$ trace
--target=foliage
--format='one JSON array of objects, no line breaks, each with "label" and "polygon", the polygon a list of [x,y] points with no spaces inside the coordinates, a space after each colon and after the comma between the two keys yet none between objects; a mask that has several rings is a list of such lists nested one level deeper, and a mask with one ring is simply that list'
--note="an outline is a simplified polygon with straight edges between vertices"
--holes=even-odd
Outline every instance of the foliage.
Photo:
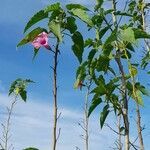
[{"label": "foliage", "polygon": [[31,147],[27,148],[23,150],[39,150],[39,149]]},{"label": "foliage", "polygon": [[43,10],[41,10],[35,14],[30,20],[27,24],[24,30],[24,33],[31,27],[36,23],[42,20],[43,19],[48,18],[48,13]]},{"label": "foliage", "polygon": [[43,28],[37,27],[39,28],[37,28],[33,30],[24,37],[26,38],[24,38],[18,43],[17,47],[23,46],[24,45],[30,42],[34,41],[34,40],[39,34],[43,32],[47,32],[47,30]]},{"label": "foliage", "polygon": [[15,80],[11,85],[9,91],[9,95],[14,94],[17,96],[18,95],[20,95],[21,99],[26,102],[27,97],[27,93],[26,89],[28,85],[28,84],[33,83],[35,83],[31,80],[29,79],[22,80],[24,79],[19,78]]},{"label": "foliage", "polygon": [[[76,77],[75,88],[86,85],[89,80],[93,82],[92,88],[90,93],[92,98],[88,114],[89,117],[100,104],[102,108],[99,119],[101,128],[104,126],[105,122],[111,111],[112,111],[117,115],[122,115],[123,119],[128,116],[124,113],[123,109],[128,109],[129,100],[133,100],[138,105],[144,106],[144,102],[141,95],[149,96],[149,94],[144,86],[139,82],[136,81],[139,74],[139,70],[138,65],[145,69],[148,64],[150,59],[149,52],[136,64],[134,63],[135,57],[137,54],[137,42],[141,43],[146,39],[150,39],[150,35],[143,28],[142,15],[140,14],[148,8],[149,8],[149,4],[142,5],[140,0],[139,2],[133,0],[128,3],[124,10],[118,10],[117,7],[105,9],[104,6],[105,1],[101,0],[97,0],[94,8],[94,12],[85,6],[78,4],[67,4],[64,10],[59,3],[55,3],[46,7],[38,12],[30,19],[25,28],[25,32],[40,21],[47,18],[48,25],[48,29],[46,28],[37,27],[30,32],[19,42],[18,47],[33,41],[39,33],[44,31],[51,35],[52,32],[54,36],[61,44],[67,34],[72,40],[72,51],[77,58],[80,64],[76,72]],[[80,30],[80,24],[86,25],[87,29],[91,36],[87,37],[87,34]],[[124,120],[124,125],[126,128],[126,124],[127,120]],[[24,97],[22,97],[25,101],[25,97],[20,93],[18,93]],[[111,15],[113,19],[109,19]],[[126,23],[122,21],[126,19]],[[117,6],[117,3],[113,4]]]}]

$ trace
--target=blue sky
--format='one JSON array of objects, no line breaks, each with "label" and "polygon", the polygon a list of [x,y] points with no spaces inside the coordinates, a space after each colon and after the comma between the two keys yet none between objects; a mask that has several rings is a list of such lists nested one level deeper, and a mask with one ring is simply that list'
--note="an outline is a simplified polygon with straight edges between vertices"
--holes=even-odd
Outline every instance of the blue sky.
[{"label": "blue sky", "polygon": [[[23,36],[23,30],[26,23],[31,16],[37,11],[45,6],[47,4],[55,1],[39,0],[14,0],[16,1],[6,0],[0,5],[0,31],[1,35],[0,40],[0,62],[1,66],[0,71],[0,95],[1,111],[5,112],[5,106],[9,105],[10,100],[7,96],[7,92],[11,82],[18,77],[29,78],[37,82],[29,87],[29,98],[27,103],[20,102],[16,105],[15,114],[12,121],[12,141],[16,150],[21,150],[26,147],[30,146],[34,146],[40,149],[47,150],[49,149],[51,133],[50,127],[52,126],[52,110],[51,112],[52,104],[52,83],[50,66],[53,58],[51,54],[44,49],[41,49],[37,58],[32,63],[33,49],[30,44],[16,50],[16,46],[18,42]],[[84,97],[84,92],[74,90],[73,85],[75,78],[75,69],[78,65],[76,58],[72,55],[70,40],[61,45],[61,54],[59,57],[59,95],[59,110],[62,114],[59,125],[62,129],[62,134],[59,141],[58,150],[74,150],[76,145],[83,149],[83,141],[79,136],[82,132],[79,126],[77,125],[82,115],[82,104]],[[102,132],[99,127],[99,113],[96,113],[91,119],[91,127],[90,132],[91,136],[91,150],[101,149],[104,150],[109,150],[111,145],[114,142],[115,136],[109,129],[105,128]],[[145,138],[146,150],[150,147],[148,140],[150,135],[149,120],[149,102],[145,102],[145,108],[141,110],[144,117],[142,122],[146,123],[146,130],[144,133]],[[79,2],[90,6],[94,1],[88,2],[85,0]],[[110,115],[110,123],[114,123],[115,117]],[[0,115],[0,122],[5,119],[6,115]],[[140,80],[145,73],[141,73]],[[62,2],[73,2],[70,0],[68,1],[59,1]],[[84,26],[80,28],[84,30]],[[146,77],[145,83],[148,81]],[[76,0],[75,3],[80,1]],[[135,139],[132,136],[131,139]]]}]

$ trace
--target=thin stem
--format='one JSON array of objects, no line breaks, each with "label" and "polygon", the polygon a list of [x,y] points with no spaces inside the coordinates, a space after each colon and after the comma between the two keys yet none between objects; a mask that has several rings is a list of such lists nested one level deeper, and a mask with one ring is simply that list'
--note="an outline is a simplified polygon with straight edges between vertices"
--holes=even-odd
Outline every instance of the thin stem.
[{"label": "thin stem", "polygon": [[114,14],[116,11],[116,0],[112,0],[112,9],[115,11],[112,12],[112,16],[114,27],[118,28],[117,27],[118,25],[117,24],[117,19],[115,14]]},{"label": "thin stem", "polygon": [[90,92],[91,80],[89,84],[87,87],[87,93],[86,94],[84,108],[85,106],[84,110],[85,120],[85,150],[88,150],[89,148],[89,119],[88,115],[89,101],[89,96]]},{"label": "thin stem", "polygon": [[112,128],[109,124],[105,124],[106,128],[107,127],[115,133],[120,136],[125,136],[125,135],[119,132],[118,132]]},{"label": "thin stem", "polygon": [[141,118],[139,105],[136,101],[136,106],[137,120],[137,124],[138,134],[140,145],[140,150],[144,150],[144,145],[142,133],[141,122]]},{"label": "thin stem", "polygon": [[[145,18],[144,7],[141,8],[142,21],[142,27],[143,31],[146,31]],[[145,6],[143,4],[145,3],[144,0],[140,0],[143,6]]]},{"label": "thin stem", "polygon": [[132,71],[132,66],[130,61],[127,55],[126,51],[125,49],[125,54],[128,61],[129,71],[131,76],[133,91],[133,95],[136,101],[136,106],[137,120],[137,124],[138,134],[140,145],[140,150],[144,150],[143,136],[142,136],[141,121],[140,110],[138,102],[138,97],[136,92],[135,81],[134,75],[132,74],[131,69]]},{"label": "thin stem", "polygon": [[[123,91],[122,96],[122,97],[124,101],[123,102],[123,109],[122,113],[125,126],[125,150],[129,150],[129,126],[128,111],[128,102],[127,93],[126,84],[126,80],[124,71],[122,63],[120,58],[120,54],[119,50],[117,50],[116,54],[117,58],[116,56],[116,61],[118,65],[120,73],[121,73],[122,79],[122,85],[124,93]],[[117,19],[114,13],[115,13],[117,9],[116,6],[117,3],[116,0],[112,0],[112,8],[114,11],[112,13],[113,22],[114,26],[116,29],[118,28]],[[117,41],[116,44],[117,46]]]},{"label": "thin stem", "polygon": [[1,138],[1,140],[3,143],[4,144],[0,143],[0,147],[5,150],[9,150],[10,148],[9,144],[10,134],[10,123],[11,125],[10,121],[11,123],[11,118],[13,111],[15,105],[17,101],[17,96],[16,94],[14,101],[11,103],[10,108],[7,108],[8,113],[8,117],[6,121],[6,124],[2,124],[3,130],[3,138]]},{"label": "thin stem", "polygon": [[120,72],[122,76],[122,85],[124,93],[123,91],[122,96],[124,101],[123,102],[123,109],[122,113],[125,126],[125,150],[129,150],[129,126],[128,111],[128,100],[127,96],[126,83],[125,75],[122,63],[121,62],[120,58],[116,58],[116,61],[118,65]]},{"label": "thin stem", "polygon": [[[56,48],[55,46],[54,60],[53,75],[53,97],[54,95],[53,106],[54,119],[53,130],[53,140],[52,149],[55,150],[56,150],[56,146],[57,142],[59,136],[57,138],[57,127],[58,117],[58,113],[57,98],[57,66],[58,62],[59,46],[59,41],[57,38]],[[60,135],[60,129],[59,131],[59,135]]]},{"label": "thin stem", "polygon": [[122,150],[122,141],[121,143],[122,139],[121,136],[122,138],[121,133],[121,115],[120,115],[116,118],[118,118],[118,128],[119,136],[118,134],[119,138],[118,136],[118,142],[119,150]]},{"label": "thin stem", "polygon": [[[146,16],[145,18],[146,11],[145,13],[144,8],[143,6],[141,10],[142,22],[142,27],[143,31],[146,31]],[[150,46],[149,42],[145,39],[144,38],[146,48],[149,53],[150,50]],[[144,6],[145,1],[143,0],[141,2],[143,5]]]},{"label": "thin stem", "polygon": [[14,101],[12,103],[10,107],[10,109],[8,109],[8,118],[6,123],[6,127],[5,138],[5,150],[9,149],[8,148],[8,142],[10,135],[9,137],[10,126],[10,122],[13,110],[15,103],[16,105],[17,100],[17,96],[16,96]]},{"label": "thin stem", "polygon": [[[140,146],[140,150],[144,150],[144,145],[142,133],[141,124],[141,118],[139,105],[137,101],[136,102],[136,107],[137,121],[137,127],[139,140]],[[141,8],[142,22],[142,27],[143,31],[146,31],[145,20],[145,18],[144,7]],[[141,0],[139,2],[141,1],[142,5],[143,7],[145,2],[143,1],[145,0]],[[149,52],[149,48],[147,44],[146,45],[146,47]],[[145,42],[146,43],[146,39]],[[138,101],[138,98],[137,99]]]}]

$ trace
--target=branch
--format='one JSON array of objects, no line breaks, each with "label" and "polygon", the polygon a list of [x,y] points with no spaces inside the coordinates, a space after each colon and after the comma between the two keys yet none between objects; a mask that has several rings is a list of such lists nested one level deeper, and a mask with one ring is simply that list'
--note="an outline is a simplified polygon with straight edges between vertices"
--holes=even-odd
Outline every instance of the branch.
[{"label": "branch", "polygon": [[86,131],[85,127],[80,123],[78,123],[79,126],[85,131]]},{"label": "branch", "polygon": [[59,128],[58,134],[56,139],[56,143],[57,142],[60,136],[61,130],[61,128]]},{"label": "branch", "polygon": [[134,144],[129,141],[130,145],[136,150],[138,150],[135,146]]},{"label": "branch", "polygon": [[60,118],[62,113],[60,112],[58,116],[57,115],[57,120]]},{"label": "branch", "polygon": [[119,135],[125,136],[125,134],[122,134],[113,129],[112,127],[105,123],[106,128],[107,127],[115,133]]},{"label": "branch", "polygon": [[8,113],[8,117],[6,121],[6,124],[1,123],[3,124],[1,124],[3,130],[2,135],[2,137],[0,139],[2,142],[2,144],[0,141],[0,146],[2,149],[9,150],[11,145],[12,145],[12,143],[9,147],[8,143],[9,139],[10,139],[11,135],[9,135],[10,129],[10,124],[11,126],[10,122],[13,111],[13,109],[17,101],[17,96],[16,94],[14,101],[13,100],[10,106],[10,108],[8,107],[6,107]]}]

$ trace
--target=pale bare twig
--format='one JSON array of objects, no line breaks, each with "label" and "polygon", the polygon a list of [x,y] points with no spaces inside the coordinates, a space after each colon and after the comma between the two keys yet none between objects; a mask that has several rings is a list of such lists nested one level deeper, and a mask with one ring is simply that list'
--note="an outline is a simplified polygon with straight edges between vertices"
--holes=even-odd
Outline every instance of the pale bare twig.
[{"label": "pale bare twig", "polygon": [[0,142],[1,140],[0,144],[0,147],[5,150],[13,150],[14,149],[12,143],[10,146],[9,144],[10,136],[11,138],[10,132],[10,128],[11,122],[10,124],[12,114],[13,112],[14,107],[17,101],[17,96],[16,94],[14,101],[13,100],[11,104],[9,109],[7,106],[6,108],[8,113],[8,117],[6,121],[6,124],[2,123],[1,122],[2,130],[3,130],[2,133],[2,137],[0,137]]}]

